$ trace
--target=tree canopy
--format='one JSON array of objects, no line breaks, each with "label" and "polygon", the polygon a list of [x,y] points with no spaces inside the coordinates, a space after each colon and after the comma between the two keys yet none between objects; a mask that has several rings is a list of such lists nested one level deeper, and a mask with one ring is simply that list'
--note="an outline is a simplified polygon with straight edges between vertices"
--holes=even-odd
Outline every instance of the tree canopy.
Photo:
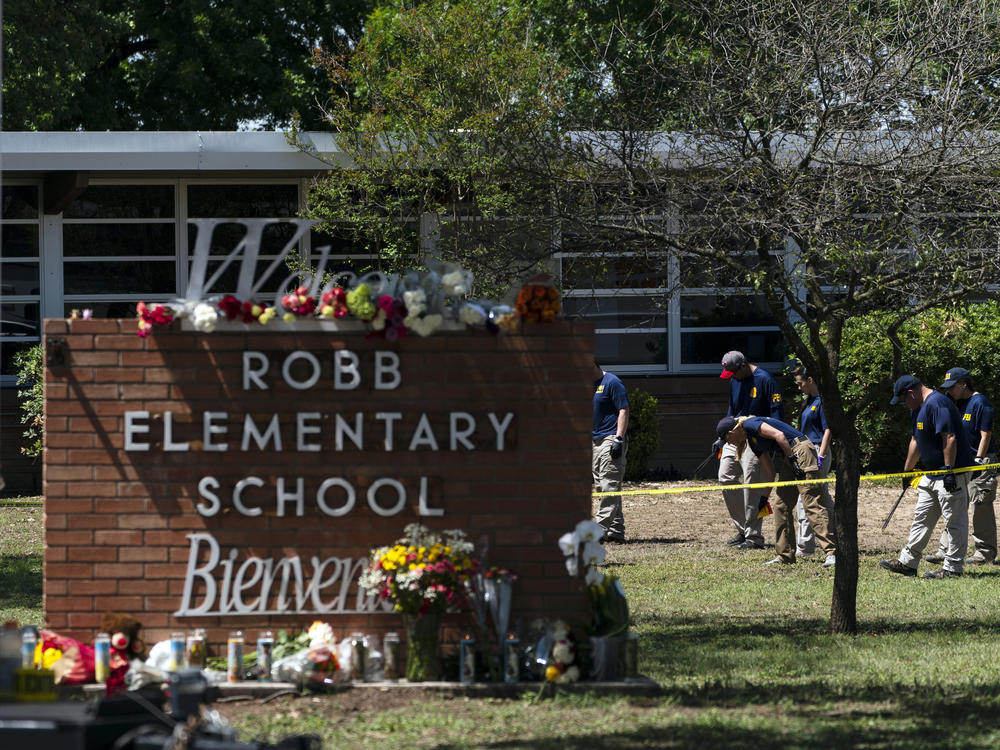
[{"label": "tree canopy", "polygon": [[371,0],[313,0],[216,2],[212,0],[135,0],[68,3],[60,0],[8,0],[3,6],[3,130],[183,130],[286,126],[297,111],[308,125],[318,124],[315,102],[325,94],[325,78],[308,61],[314,48],[349,48],[360,35],[364,18],[371,9]]}]

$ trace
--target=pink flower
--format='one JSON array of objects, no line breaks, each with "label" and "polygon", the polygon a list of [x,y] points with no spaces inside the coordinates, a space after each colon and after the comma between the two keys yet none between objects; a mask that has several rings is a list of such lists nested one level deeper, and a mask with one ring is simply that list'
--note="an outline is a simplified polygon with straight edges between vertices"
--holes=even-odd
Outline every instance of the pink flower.
[{"label": "pink flower", "polygon": [[387,295],[382,295],[378,300],[378,306],[384,311],[388,314],[392,310],[393,306],[393,300],[391,296]]}]

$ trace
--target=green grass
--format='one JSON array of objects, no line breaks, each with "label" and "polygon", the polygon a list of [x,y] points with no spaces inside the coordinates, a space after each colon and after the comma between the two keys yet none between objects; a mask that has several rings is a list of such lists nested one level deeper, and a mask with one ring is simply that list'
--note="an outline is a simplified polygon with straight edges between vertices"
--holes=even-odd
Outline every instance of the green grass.
[{"label": "green grass", "polygon": [[552,700],[472,700],[431,697],[404,707],[333,717],[326,702],[297,701],[294,710],[277,715],[249,712],[240,725],[241,736],[275,740],[293,733],[312,732],[323,736],[326,747],[552,748],[583,747],[590,749],[648,747],[707,748],[992,748],[1000,741],[1000,680],[996,660],[1000,613],[1000,567],[973,568],[961,579],[941,582],[899,578],[876,568],[878,558],[890,554],[888,547],[862,556],[858,603],[862,633],[854,638],[827,633],[833,574],[812,560],[774,570],[761,565],[773,552],[735,553],[709,546],[678,551],[663,543],[614,547],[608,568],[622,577],[641,639],[640,670],[662,684],[662,696],[638,699],[565,695]]},{"label": "green grass", "polygon": [[[930,581],[895,577],[875,567],[879,557],[895,553],[897,539],[886,536],[882,549],[869,549],[861,560],[858,605],[860,636],[832,636],[826,632],[834,574],[811,560],[792,567],[762,568],[771,551],[740,553],[720,549],[718,544],[631,544],[611,548],[608,569],[622,578],[640,637],[640,670],[661,684],[663,693],[654,699],[559,695],[555,699],[474,700],[430,695],[403,706],[397,702],[345,710],[337,707],[336,697],[320,696],[245,710],[237,723],[241,738],[274,741],[294,733],[321,734],[325,747],[539,748],[750,748],[983,749],[1000,745],[1000,672],[996,666],[1000,628],[1000,567],[971,568],[961,579]],[[41,621],[41,508],[0,506],[0,617],[32,622]]]},{"label": "green grass", "polygon": [[5,501],[0,508],[0,621],[14,620],[21,624],[42,624],[42,586],[43,511],[38,498],[15,498]]}]

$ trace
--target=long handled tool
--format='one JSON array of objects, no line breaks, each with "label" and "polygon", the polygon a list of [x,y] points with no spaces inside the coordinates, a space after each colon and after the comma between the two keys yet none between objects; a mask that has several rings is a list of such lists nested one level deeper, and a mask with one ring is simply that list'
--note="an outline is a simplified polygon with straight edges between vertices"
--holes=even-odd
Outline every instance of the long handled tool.
[{"label": "long handled tool", "polygon": [[885,531],[893,515],[910,486],[909,483],[902,491],[889,512],[881,527],[881,531]]},{"label": "long handled tool", "polygon": [[701,463],[694,471],[692,475],[692,479],[696,479],[699,473],[712,459],[717,457],[718,455],[713,447],[713,450]]}]

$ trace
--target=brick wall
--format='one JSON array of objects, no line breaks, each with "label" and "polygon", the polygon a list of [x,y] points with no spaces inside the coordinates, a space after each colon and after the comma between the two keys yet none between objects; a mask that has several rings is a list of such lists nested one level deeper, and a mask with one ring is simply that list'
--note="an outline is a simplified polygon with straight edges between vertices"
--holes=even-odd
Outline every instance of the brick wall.
[{"label": "brick wall", "polygon": [[[175,325],[139,339],[133,320],[45,320],[45,339],[65,338],[66,366],[46,370],[45,530],[45,617],[49,627],[89,640],[107,609],[132,613],[144,623],[147,642],[162,639],[173,629],[206,628],[213,643],[237,627],[253,638],[257,630],[296,626],[320,619],[330,622],[339,636],[356,629],[400,629],[399,616],[376,611],[273,614],[274,598],[243,615],[179,616],[189,567],[206,573],[191,575],[188,612],[209,602],[208,577],[218,582],[210,613],[253,604],[261,591],[252,574],[267,561],[299,556],[308,584],[313,557],[359,561],[375,546],[392,543],[407,524],[418,520],[436,529],[462,528],[472,540],[489,542],[489,564],[518,570],[512,619],[567,616],[584,623],[587,604],[578,580],[568,578],[556,540],[590,512],[590,452],[592,327],[567,321],[525,327],[521,334],[494,336],[484,332],[446,332],[392,343],[355,334],[320,332],[185,332]],[[332,369],[338,350],[357,355],[361,382],[356,389],[336,390]],[[241,444],[248,415],[262,433],[276,415],[283,450]],[[399,386],[375,388],[376,352],[399,354]],[[353,426],[360,412],[364,436],[361,450],[345,437],[339,451],[334,443],[336,414]],[[282,365],[292,352],[309,352],[323,365],[314,387],[296,389],[310,374],[308,356],[295,355],[285,380]],[[244,385],[244,352],[261,352],[251,368],[268,367],[263,391],[252,378]],[[405,506],[396,515],[378,515],[367,502],[369,488],[381,478],[391,480],[375,493],[375,505],[386,511],[405,493]],[[503,430],[488,420],[490,414],[514,416]],[[385,450],[386,422],[393,421],[395,447]],[[250,476],[260,480],[245,486],[235,503],[232,489]],[[341,607],[357,610],[354,583]],[[210,536],[218,547],[219,563],[210,569]],[[444,515],[419,517],[421,487],[426,508]],[[317,503],[317,489],[330,477],[336,481]],[[356,505],[343,515],[350,486],[356,492]],[[221,591],[232,554],[228,601]],[[131,421],[133,450],[126,450],[126,421]],[[318,600],[325,607],[336,597],[330,587]],[[339,563],[330,562],[323,572],[333,581]],[[279,481],[294,498],[278,501]],[[452,423],[465,438],[451,438]],[[302,481],[302,510],[295,494]],[[207,450],[226,443],[228,450]]]}]

